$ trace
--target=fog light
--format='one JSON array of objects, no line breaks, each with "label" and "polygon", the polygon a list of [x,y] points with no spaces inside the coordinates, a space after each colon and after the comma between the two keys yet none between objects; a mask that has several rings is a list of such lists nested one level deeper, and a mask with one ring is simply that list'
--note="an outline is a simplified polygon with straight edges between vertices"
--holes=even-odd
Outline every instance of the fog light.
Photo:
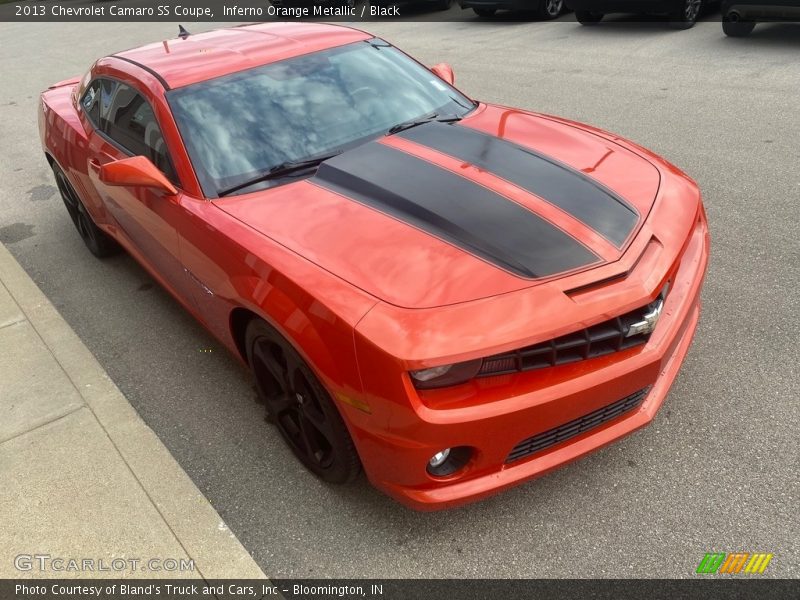
[{"label": "fog light", "polygon": [[447,459],[450,454],[450,450],[451,449],[447,448],[433,455],[433,456],[429,461],[429,466],[434,469],[441,466]]},{"label": "fog light", "polygon": [[474,449],[466,446],[457,446],[459,447],[447,448],[442,450],[433,455],[429,460],[427,466],[428,473],[436,477],[445,477],[453,474],[459,471],[468,464],[473,454]]}]

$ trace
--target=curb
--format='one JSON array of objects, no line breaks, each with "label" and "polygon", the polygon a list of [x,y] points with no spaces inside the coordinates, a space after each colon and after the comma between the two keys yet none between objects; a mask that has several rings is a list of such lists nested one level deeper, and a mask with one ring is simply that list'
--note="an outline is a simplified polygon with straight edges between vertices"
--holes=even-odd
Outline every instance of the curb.
[{"label": "curb", "polygon": [[5,247],[0,242],[0,280],[61,367],[101,426],[129,469],[189,557],[194,559],[198,573],[206,579],[266,579],[265,575],[211,505],[155,434],[139,416],[96,359]]}]

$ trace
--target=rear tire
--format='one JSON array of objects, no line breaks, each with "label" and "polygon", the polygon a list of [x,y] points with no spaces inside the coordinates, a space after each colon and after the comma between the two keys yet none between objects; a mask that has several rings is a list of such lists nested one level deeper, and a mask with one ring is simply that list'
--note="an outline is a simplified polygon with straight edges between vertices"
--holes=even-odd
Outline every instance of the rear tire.
[{"label": "rear tire", "polygon": [[273,328],[260,319],[253,319],[246,328],[245,343],[248,362],[254,375],[259,399],[266,405],[269,420],[274,423],[292,452],[310,471],[328,483],[341,484],[354,480],[360,471],[360,460],[346,426],[330,396],[311,369],[291,344]]},{"label": "rear tire", "polygon": [[755,22],[749,21],[738,21],[734,22],[724,19],[723,20],[722,24],[723,32],[730,37],[745,37],[751,33],[755,26]]},{"label": "rear tire", "polygon": [[497,10],[493,8],[473,8],[473,10],[477,16],[484,18],[488,18],[494,16]]},{"label": "rear tire", "polygon": [[593,26],[598,24],[603,18],[605,14],[586,11],[575,11],[576,20],[582,25],[587,26]]},{"label": "rear tire", "polygon": [[99,258],[107,257],[119,252],[120,248],[114,240],[95,225],[83,202],[75,191],[62,169],[54,161],[51,166],[61,198],[75,227],[86,246],[92,254]]},{"label": "rear tire", "polygon": [[541,0],[541,1],[537,10],[537,16],[543,20],[551,20],[557,18],[564,11],[564,0]]}]

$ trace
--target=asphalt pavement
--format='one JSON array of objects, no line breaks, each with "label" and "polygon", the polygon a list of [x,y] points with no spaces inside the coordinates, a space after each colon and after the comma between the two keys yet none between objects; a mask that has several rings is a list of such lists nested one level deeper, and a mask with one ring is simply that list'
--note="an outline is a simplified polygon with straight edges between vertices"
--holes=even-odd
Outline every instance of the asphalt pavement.
[{"label": "asphalt pavement", "polygon": [[[665,23],[616,18],[595,28],[583,28],[566,17],[554,24],[512,20],[480,21],[463,12],[463,23],[384,22],[358,25],[393,42],[427,64],[446,61],[454,67],[458,87],[477,99],[560,115],[614,131],[660,153],[695,177],[704,193],[712,234],[712,260],[704,293],[704,312],[694,345],[661,412],[651,426],[571,466],[480,503],[447,512],[418,515],[373,490],[363,477],[347,488],[322,485],[293,459],[274,429],[265,423],[247,372],[127,256],[98,261],[84,248],[61,203],[39,145],[36,123],[37,94],[50,83],[84,72],[98,56],[175,35],[177,24],[0,24],[0,141],[0,239],[33,278],[267,574],[274,577],[691,577],[706,551],[772,552],[775,556],[764,576],[800,576],[798,347],[800,302],[800,168],[800,25],[762,25],[748,39],[726,39],[714,14],[690,31],[672,31]],[[196,32],[211,25],[192,24]]]}]

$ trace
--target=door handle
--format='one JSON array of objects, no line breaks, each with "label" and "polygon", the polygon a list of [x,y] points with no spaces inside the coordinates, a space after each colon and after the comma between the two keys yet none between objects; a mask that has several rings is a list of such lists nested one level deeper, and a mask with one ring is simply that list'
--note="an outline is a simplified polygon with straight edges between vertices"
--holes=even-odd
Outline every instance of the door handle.
[{"label": "door handle", "polygon": [[95,159],[90,159],[89,161],[89,165],[92,169],[93,171],[98,172],[100,171],[102,164],[101,166],[100,162]]}]

